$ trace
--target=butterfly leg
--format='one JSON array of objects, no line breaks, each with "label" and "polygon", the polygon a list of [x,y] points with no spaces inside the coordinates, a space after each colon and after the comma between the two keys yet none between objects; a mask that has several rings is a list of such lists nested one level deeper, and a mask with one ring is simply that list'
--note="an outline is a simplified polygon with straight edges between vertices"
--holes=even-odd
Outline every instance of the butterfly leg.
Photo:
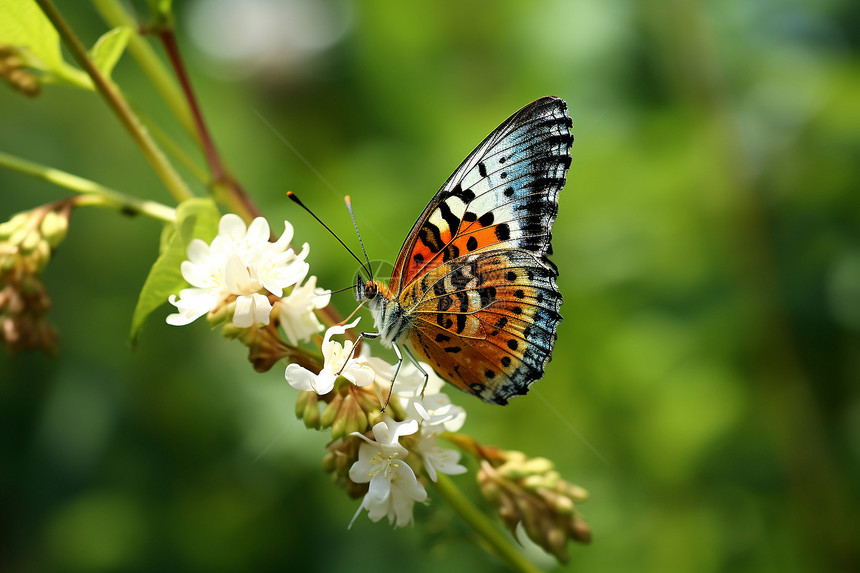
[{"label": "butterfly leg", "polygon": [[412,353],[408,346],[405,346],[406,353],[412,363],[417,369],[424,377],[424,382],[421,391],[421,398],[423,399],[425,390],[429,380],[429,376],[415,357]]},{"label": "butterfly leg", "polygon": [[335,376],[340,376],[343,371],[348,363],[350,359],[354,358],[355,352],[361,342],[362,338],[366,338],[370,340],[376,339],[380,336],[380,332],[361,332],[356,339],[349,357],[344,363],[339,370]]},{"label": "butterfly leg", "polygon": [[398,345],[395,342],[392,347],[396,355],[398,360],[396,365],[394,374],[391,380],[389,391],[381,412],[384,413],[389,403],[393,390],[394,384],[398,374],[403,361],[402,355]]},{"label": "butterfly leg", "polygon": [[[398,346],[394,343],[393,348],[398,359],[393,377],[392,378],[387,397],[381,411],[383,414],[390,400],[392,394],[395,381],[403,361],[402,355]],[[353,354],[362,339],[374,340],[380,336],[380,332],[360,332],[353,347]],[[345,367],[349,359],[348,359],[341,368],[337,375],[339,376]]]}]

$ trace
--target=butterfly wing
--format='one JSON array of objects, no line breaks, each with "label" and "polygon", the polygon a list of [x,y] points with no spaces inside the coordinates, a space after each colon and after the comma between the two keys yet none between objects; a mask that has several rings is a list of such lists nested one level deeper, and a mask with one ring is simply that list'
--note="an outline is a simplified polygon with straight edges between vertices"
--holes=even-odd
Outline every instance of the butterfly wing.
[{"label": "butterfly wing", "polygon": [[529,104],[502,123],[465,160],[432,199],[413,228],[397,260],[390,288],[412,320],[409,336],[410,347],[443,378],[486,401],[503,404],[513,395],[524,394],[531,383],[541,377],[554,345],[561,298],[554,280],[558,272],[545,255],[551,253],[551,228],[557,213],[557,199],[570,164],[571,123],[564,100],[546,97]]},{"label": "butterfly wing", "polygon": [[556,339],[556,328],[561,318],[559,311],[562,300],[554,281],[557,273],[526,250],[511,249],[474,253],[443,264],[414,282],[402,300],[411,300],[412,327],[409,332],[409,343],[415,353],[442,377],[464,391],[474,394],[488,402],[506,404],[511,396],[525,394],[531,383],[541,378]]},{"label": "butterfly wing", "polygon": [[570,131],[572,124],[565,102],[561,98],[543,97],[520,109],[493,131],[463,162],[433,197],[412,228],[396,260],[389,288],[395,297],[417,278],[442,264],[474,251],[491,249],[522,248],[545,260],[544,255],[550,252],[550,229],[557,213],[557,196],[565,181],[573,138]]}]

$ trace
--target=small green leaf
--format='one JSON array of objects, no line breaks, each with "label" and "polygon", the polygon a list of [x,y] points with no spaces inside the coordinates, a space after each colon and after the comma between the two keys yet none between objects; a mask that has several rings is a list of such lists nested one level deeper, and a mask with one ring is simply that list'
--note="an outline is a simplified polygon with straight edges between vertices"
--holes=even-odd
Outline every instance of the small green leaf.
[{"label": "small green leaf", "polygon": [[187,285],[180,272],[181,263],[187,258],[187,247],[193,238],[199,238],[209,243],[217,233],[220,214],[214,202],[209,199],[194,198],[183,202],[177,208],[177,223],[166,227],[161,236],[161,253],[153,265],[142,288],[133,316],[130,336],[132,345],[136,345],[143,325],[149,315],[166,302],[169,295],[175,294]]},{"label": "small green leaf", "polygon": [[94,63],[104,76],[110,77],[113,69],[125,49],[132,34],[132,29],[126,26],[122,26],[113,29],[107,32],[100,37],[90,51],[90,55]]},{"label": "small green leaf", "polygon": [[64,60],[61,52],[59,35],[47,17],[33,0],[3,0],[0,4],[0,45],[14,46],[20,50],[27,66],[46,73],[46,80],[52,80],[87,89],[93,89],[92,83],[87,75],[80,70],[70,65]]},{"label": "small green leaf", "polygon": [[172,0],[148,0],[148,4],[156,27],[172,27],[173,23]]}]

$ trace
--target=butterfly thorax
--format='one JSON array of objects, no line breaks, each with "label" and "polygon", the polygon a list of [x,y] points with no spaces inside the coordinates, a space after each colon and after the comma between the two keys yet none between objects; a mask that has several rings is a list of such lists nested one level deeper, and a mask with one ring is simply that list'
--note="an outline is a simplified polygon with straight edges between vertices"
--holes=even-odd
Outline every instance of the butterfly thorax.
[{"label": "butterfly thorax", "polygon": [[410,325],[410,318],[396,298],[391,297],[388,287],[377,281],[368,281],[364,282],[359,279],[356,284],[356,300],[365,301],[373,317],[375,325],[380,335],[380,341],[385,347],[389,347],[394,343],[403,341]]}]

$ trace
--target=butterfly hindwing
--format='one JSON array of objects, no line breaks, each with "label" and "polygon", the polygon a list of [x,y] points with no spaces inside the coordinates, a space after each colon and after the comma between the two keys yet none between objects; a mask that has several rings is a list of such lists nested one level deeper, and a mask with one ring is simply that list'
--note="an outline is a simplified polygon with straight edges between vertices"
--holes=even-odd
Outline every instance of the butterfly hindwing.
[{"label": "butterfly hindwing", "polygon": [[555,271],[545,266],[531,252],[523,250],[483,252],[464,256],[444,264],[421,277],[401,298],[413,320],[409,344],[439,375],[463,390],[477,395],[486,401],[503,404],[512,396],[526,393],[530,384],[541,377],[555,342],[561,299],[554,282]]},{"label": "butterfly hindwing", "polygon": [[475,251],[502,248],[522,248],[534,253],[540,258],[549,250],[550,228],[557,213],[557,196],[565,181],[565,175],[570,163],[570,149],[573,139],[570,133],[571,122],[565,102],[559,98],[545,97],[529,104],[510,117],[488,136],[467,158],[434,196],[412,229],[395,263],[390,289],[394,293],[399,293],[418,277],[451,260]]}]

